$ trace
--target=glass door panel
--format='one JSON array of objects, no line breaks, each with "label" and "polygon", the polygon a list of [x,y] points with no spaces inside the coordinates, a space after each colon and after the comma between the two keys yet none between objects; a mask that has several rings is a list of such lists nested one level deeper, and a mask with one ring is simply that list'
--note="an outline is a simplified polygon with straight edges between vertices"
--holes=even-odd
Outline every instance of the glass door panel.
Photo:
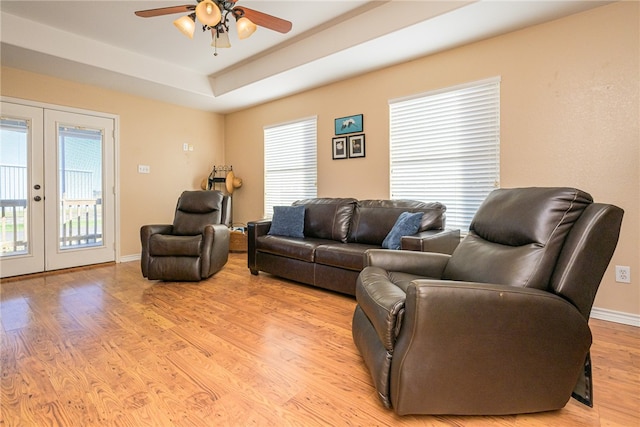
[{"label": "glass door panel", "polygon": [[22,119],[2,118],[0,122],[0,187],[0,208],[1,212],[0,225],[0,256],[4,257],[28,254],[29,250],[29,235],[28,231],[29,223],[27,212],[28,181],[27,177],[28,167],[27,161],[29,130],[29,121]]},{"label": "glass door panel", "polygon": [[44,271],[44,255],[43,146],[43,116],[42,109],[2,101],[0,123],[0,277]]},{"label": "glass door panel", "polygon": [[61,205],[59,219],[59,249],[64,250],[85,247],[91,247],[102,246],[103,242],[102,226],[103,222],[102,204],[103,136],[101,129],[89,129],[59,125],[58,130],[58,166],[59,170],[58,179],[58,192]]},{"label": "glass door panel", "polygon": [[46,188],[45,237],[46,245],[46,269],[50,270],[106,262],[115,260],[115,223],[114,120],[110,118],[53,110],[45,110],[45,156],[48,166],[45,170]]}]

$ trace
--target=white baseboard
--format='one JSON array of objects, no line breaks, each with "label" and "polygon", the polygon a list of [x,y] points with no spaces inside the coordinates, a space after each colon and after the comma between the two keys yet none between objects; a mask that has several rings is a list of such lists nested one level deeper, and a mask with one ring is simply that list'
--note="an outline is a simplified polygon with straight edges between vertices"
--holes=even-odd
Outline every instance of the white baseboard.
[{"label": "white baseboard", "polygon": [[640,327],[640,315],[615,311],[611,310],[594,307],[591,312],[591,317],[597,319],[623,324]]},{"label": "white baseboard", "polygon": [[120,257],[119,262],[129,262],[140,261],[141,257],[141,254],[132,254],[134,255],[130,255],[122,256]]}]

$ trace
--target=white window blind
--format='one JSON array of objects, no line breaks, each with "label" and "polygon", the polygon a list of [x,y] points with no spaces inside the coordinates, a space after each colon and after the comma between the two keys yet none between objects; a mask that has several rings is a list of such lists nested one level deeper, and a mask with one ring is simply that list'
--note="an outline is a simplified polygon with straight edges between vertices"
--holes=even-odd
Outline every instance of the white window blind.
[{"label": "white window blind", "polygon": [[447,228],[458,228],[466,234],[473,216],[488,193],[499,186],[500,124],[500,78],[494,78],[398,100],[390,100],[390,190],[393,199],[413,199],[427,202],[436,201],[443,203],[447,207],[446,216]]},{"label": "white window blind", "polygon": [[264,213],[266,218],[271,218],[273,214],[273,206],[287,206],[300,199],[317,197],[317,116],[287,123],[271,126],[264,128],[264,140],[265,200]]}]

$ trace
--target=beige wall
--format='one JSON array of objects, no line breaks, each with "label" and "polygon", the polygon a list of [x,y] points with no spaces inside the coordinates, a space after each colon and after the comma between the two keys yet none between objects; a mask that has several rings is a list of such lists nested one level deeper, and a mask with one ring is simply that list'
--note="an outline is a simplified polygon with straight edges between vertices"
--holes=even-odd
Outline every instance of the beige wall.
[{"label": "beige wall", "polygon": [[[626,210],[621,239],[596,301],[596,307],[640,315],[640,252],[640,153],[639,106],[640,46],[638,2],[621,2],[562,19],[357,77],[226,116],[226,158],[245,185],[234,194],[236,222],[245,222],[263,216],[263,126],[318,115],[318,196],[389,197],[388,128],[388,100],[413,94],[494,76],[501,76],[501,186],[575,186],[591,193],[596,201],[616,204]],[[366,158],[334,161],[330,153],[334,118],[363,113],[366,138]],[[632,284],[614,283],[613,265],[631,265]]]},{"label": "beige wall", "polygon": [[[213,164],[224,164],[224,132],[223,117],[216,114],[190,109],[62,80],[9,68],[2,67],[0,94],[4,96],[109,113],[119,115],[120,219],[120,253],[124,256],[140,254],[139,230],[141,225],[153,223],[171,223],[177,199],[182,190],[199,188],[202,178],[207,176]],[[137,174],[138,163],[151,166],[151,174]],[[182,152],[183,142],[194,145],[194,152]]]},{"label": "beige wall", "polygon": [[[612,267],[606,274],[595,304],[600,308],[640,315],[640,158],[639,101],[639,2],[623,2],[417,60],[229,115],[224,117],[13,69],[2,67],[0,94],[7,96],[116,114],[120,116],[120,249],[123,256],[139,254],[139,228],[141,224],[171,222],[177,196],[184,189],[196,189],[213,164],[231,164],[245,185],[234,193],[234,221],[243,223],[263,216],[263,126],[318,115],[318,196],[389,197],[388,130],[388,100],[430,90],[501,75],[501,186],[575,186],[590,192],[597,201],[617,204],[626,210],[621,238],[611,265],[631,265],[632,285],[614,283]],[[330,158],[334,118],[363,113],[367,147],[365,158],[334,161]],[[151,175],[137,174],[137,164],[151,165]],[[193,143],[195,152],[183,154],[182,143]]]}]

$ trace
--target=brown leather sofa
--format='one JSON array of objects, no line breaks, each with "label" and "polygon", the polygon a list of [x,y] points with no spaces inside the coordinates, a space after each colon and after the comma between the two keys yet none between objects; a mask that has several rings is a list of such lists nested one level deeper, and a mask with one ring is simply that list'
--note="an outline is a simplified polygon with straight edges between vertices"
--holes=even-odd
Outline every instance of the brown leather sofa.
[{"label": "brown leather sofa", "polygon": [[248,266],[252,274],[256,275],[261,271],[303,283],[348,294],[354,296],[356,279],[364,266],[363,259],[365,250],[379,248],[402,212],[423,212],[418,233],[401,238],[401,249],[429,251],[451,253],[460,241],[459,230],[445,230],[445,206],[439,203],[426,203],[408,200],[358,200],[351,198],[318,198],[295,201],[292,206],[304,206],[304,238],[268,235],[271,225],[270,219],[248,222]]},{"label": "brown leather sofa", "polygon": [[588,405],[592,404],[591,373],[589,351],[592,340],[588,320],[596,292],[617,244],[623,213],[622,209],[612,205],[594,203],[589,194],[572,188],[523,188],[496,190],[490,194],[474,216],[469,232],[451,255],[414,252],[373,250],[366,253],[366,264],[357,281],[356,294],[357,305],[352,324],[354,341],[369,370],[381,401],[399,414],[437,414],[492,415],[548,411],[563,408],[571,396]]},{"label": "brown leather sofa", "polygon": [[141,227],[140,234],[142,247],[141,266],[143,276],[152,280],[179,281],[197,281],[210,277],[221,269],[227,263],[229,248],[230,198],[219,191],[184,191],[177,202],[173,224],[145,225]]}]

